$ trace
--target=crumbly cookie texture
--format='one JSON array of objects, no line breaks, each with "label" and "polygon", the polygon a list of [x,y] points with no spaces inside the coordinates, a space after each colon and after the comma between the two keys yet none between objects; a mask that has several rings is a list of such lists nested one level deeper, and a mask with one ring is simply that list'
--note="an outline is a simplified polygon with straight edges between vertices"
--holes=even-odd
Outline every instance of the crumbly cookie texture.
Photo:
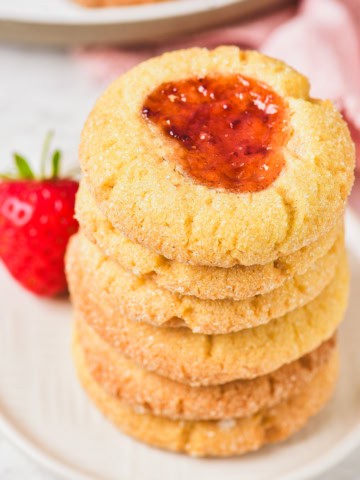
[{"label": "crumbly cookie texture", "polygon": [[170,260],[132,241],[113,227],[97,206],[89,192],[84,182],[81,182],[76,201],[76,215],[83,233],[105,253],[105,255],[118,262],[120,266],[141,278],[151,278],[158,286],[182,295],[191,295],[199,298],[215,300],[229,298],[235,300],[240,300],[269,292],[279,287],[292,277],[304,274],[316,261],[330,250],[343,228],[343,222],[342,218],[332,230],[317,241],[291,254],[264,265],[243,266],[239,265],[231,268],[224,268],[201,266],[195,266]]},{"label": "crumbly cookie texture", "polygon": [[80,319],[74,323],[74,341],[80,344],[84,355],[87,368],[96,381],[106,392],[126,402],[134,409],[155,415],[174,419],[193,420],[215,420],[245,417],[252,415],[262,409],[271,407],[283,400],[300,392],[329,360],[335,348],[336,342],[334,337],[303,357],[267,375],[251,380],[236,381],[221,386],[201,387],[193,387],[170,380],[142,369],[103,341],[90,326]]},{"label": "crumbly cookie texture", "polygon": [[139,278],[121,268],[118,264],[106,258],[100,250],[83,235],[79,234],[73,240],[69,252],[69,262],[78,262],[88,285],[97,304],[101,305],[104,301],[103,295],[106,291],[106,302],[117,312],[130,320],[150,323],[156,326],[179,327],[186,327],[196,333],[215,334],[223,334],[257,326],[266,323],[310,302],[328,285],[334,276],[337,265],[344,256],[344,241],[342,235],[326,255],[318,260],[305,274],[292,278],[280,287],[267,294],[249,298],[241,301],[225,300],[205,300],[190,296],[181,296],[158,287],[152,279]]},{"label": "crumbly cookie texture", "polygon": [[100,305],[95,285],[88,285],[87,276],[79,262],[68,260],[67,268],[69,285],[76,313],[95,329],[102,338],[146,369],[177,381],[190,384],[195,386],[220,384],[239,379],[249,379],[269,373],[311,351],[333,335],[342,319],[346,306],[348,291],[348,272],[347,263],[344,258],[340,263],[335,277],[319,296],[308,304],[264,325],[234,333],[222,335],[212,335],[196,334],[184,328],[155,327],[145,323],[135,322],[127,319],[111,307],[110,295],[104,290]]},{"label": "crumbly cookie texture", "polygon": [[125,433],[151,445],[169,450],[186,453],[197,456],[224,456],[239,455],[259,448],[264,445],[284,440],[304,426],[308,420],[320,410],[329,399],[333,391],[338,373],[338,358],[336,354],[332,355],[330,361],[321,368],[310,382],[297,394],[270,408],[264,409],[250,417],[239,419],[228,419],[220,421],[195,421],[173,420],[147,413],[137,412],[126,403],[107,393],[92,377],[85,362],[83,353],[79,344],[75,342],[73,346],[73,354],[79,378],[88,395],[101,411],[119,428]]},{"label": "crumbly cookie texture", "polygon": [[[308,80],[283,63],[256,52],[242,51],[235,47],[220,47],[214,50],[195,48],[169,53],[142,63],[115,81],[98,100],[84,127],[80,149],[80,160],[87,184],[101,209],[113,225],[133,240],[171,259],[184,263],[223,267],[269,263],[284,255],[288,255],[314,242],[331,230],[344,211],[345,203],[353,182],[354,148],[347,126],[340,114],[330,102],[310,98]],[[162,83],[193,77],[234,75],[240,74],[265,83],[285,100],[288,112],[290,137],[282,151],[286,164],[278,179],[267,189],[254,193],[234,193],[197,184],[177,167],[176,150],[172,141],[150,126],[141,115],[143,104],[148,95]]]}]

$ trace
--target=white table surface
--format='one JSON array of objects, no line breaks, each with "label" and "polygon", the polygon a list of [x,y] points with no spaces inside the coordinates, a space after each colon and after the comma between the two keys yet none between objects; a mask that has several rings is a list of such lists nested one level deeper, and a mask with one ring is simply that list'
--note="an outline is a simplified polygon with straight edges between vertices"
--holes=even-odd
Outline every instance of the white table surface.
[{"label": "white table surface", "polygon": [[[96,98],[105,87],[91,78],[79,67],[71,53],[67,51],[0,45],[0,170],[3,171],[10,163],[10,154],[15,150],[36,159],[40,154],[43,138],[47,130],[52,129],[56,131],[54,146],[62,148],[66,165],[76,164],[78,142],[82,125]],[[44,470],[16,449],[0,434],[0,480],[55,480],[54,476]],[[334,469],[316,480],[360,480],[360,448]]]}]

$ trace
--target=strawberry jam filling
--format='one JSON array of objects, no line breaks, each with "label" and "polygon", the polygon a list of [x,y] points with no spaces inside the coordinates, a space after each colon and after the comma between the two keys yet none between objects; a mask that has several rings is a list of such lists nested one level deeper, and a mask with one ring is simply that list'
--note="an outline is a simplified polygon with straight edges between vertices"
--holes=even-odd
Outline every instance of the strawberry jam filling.
[{"label": "strawberry jam filling", "polygon": [[147,97],[142,110],[143,117],[160,128],[163,133],[177,143],[179,147],[176,158],[183,171],[197,183],[214,188],[223,188],[233,192],[255,192],[263,190],[270,186],[280,174],[285,164],[282,149],[288,138],[286,107],[282,98],[266,85],[255,80],[238,75],[192,78],[162,84]]}]

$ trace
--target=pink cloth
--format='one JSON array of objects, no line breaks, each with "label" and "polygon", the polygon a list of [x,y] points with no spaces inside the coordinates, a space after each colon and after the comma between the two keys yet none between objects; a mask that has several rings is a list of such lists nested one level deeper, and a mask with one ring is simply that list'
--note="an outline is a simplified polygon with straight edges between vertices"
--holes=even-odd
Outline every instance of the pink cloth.
[{"label": "pink cloth", "polygon": [[[360,176],[360,0],[303,0],[298,9],[291,8],[236,26],[225,27],[208,32],[194,35],[189,39],[172,41],[144,48],[93,47],[79,50],[75,53],[82,65],[100,81],[108,82],[140,61],[165,51],[192,46],[202,46],[213,47],[223,44],[234,44],[246,48],[258,49],[272,56],[282,59],[309,77],[312,85],[312,95],[324,98],[329,98],[334,101],[348,122],[358,151],[358,172]],[[357,187],[359,192],[354,192],[353,199],[360,213],[360,178]]]}]

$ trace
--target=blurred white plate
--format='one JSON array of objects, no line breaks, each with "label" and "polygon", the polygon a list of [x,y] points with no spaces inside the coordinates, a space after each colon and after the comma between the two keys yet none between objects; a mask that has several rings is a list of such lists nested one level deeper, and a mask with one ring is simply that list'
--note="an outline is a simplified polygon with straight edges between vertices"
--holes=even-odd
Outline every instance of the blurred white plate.
[{"label": "blurred white plate", "polygon": [[348,215],[348,241],[352,274],[352,289],[346,321],[341,330],[342,367],[341,378],[334,398],[321,414],[312,420],[307,427],[290,441],[237,459],[221,460],[204,460],[163,452],[140,444],[121,434],[96,411],[79,386],[73,371],[69,350],[70,336],[71,308],[67,301],[48,301],[36,299],[23,291],[10,279],[4,270],[0,269],[1,295],[0,377],[0,430],[22,450],[59,476],[67,480],[161,480],[168,478],[175,480],[223,479],[228,480],[248,479],[255,480],[307,480],[334,465],[360,443],[360,358],[359,354],[360,334],[359,322],[360,318],[360,227],[355,218]]},{"label": "blurred white plate", "polygon": [[295,0],[176,0],[144,5],[111,8],[88,9],[78,5],[71,0],[2,0],[0,4],[0,39],[68,45],[72,44],[117,42],[123,44],[149,42],[175,35],[192,32],[260,12],[271,7],[293,3]]}]

